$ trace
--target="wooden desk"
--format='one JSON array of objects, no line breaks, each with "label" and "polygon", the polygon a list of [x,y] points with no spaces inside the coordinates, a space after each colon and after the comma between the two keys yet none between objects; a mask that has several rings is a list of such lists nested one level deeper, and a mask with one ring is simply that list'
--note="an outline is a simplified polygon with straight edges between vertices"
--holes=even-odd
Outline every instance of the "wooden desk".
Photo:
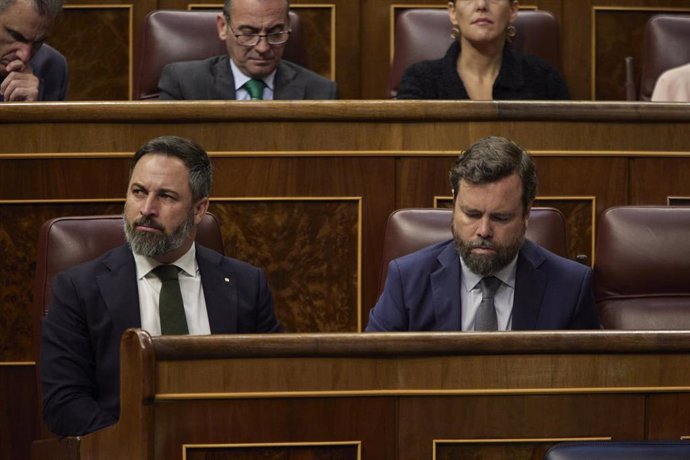
[{"label": "wooden desk", "polygon": [[330,452],[337,459],[409,460],[473,458],[480,453],[485,458],[536,459],[552,443],[568,439],[676,439],[690,435],[690,332],[550,332],[394,334],[304,334],[151,338],[146,332],[131,330],[122,339],[122,415],[117,425],[81,438],[81,458],[140,459],[197,459],[210,452],[220,458],[260,458],[270,452],[299,452],[306,458],[319,458],[316,453]]}]

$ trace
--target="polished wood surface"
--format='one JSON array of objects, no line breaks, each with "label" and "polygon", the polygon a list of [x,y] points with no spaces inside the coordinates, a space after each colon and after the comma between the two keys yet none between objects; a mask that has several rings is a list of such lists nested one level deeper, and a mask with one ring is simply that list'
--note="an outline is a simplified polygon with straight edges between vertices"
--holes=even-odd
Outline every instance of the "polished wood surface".
[{"label": "polished wood surface", "polygon": [[[525,459],[562,439],[676,439],[690,433],[687,415],[690,390],[690,332],[524,332],[500,333],[300,334],[151,338],[146,332],[131,330],[122,338],[122,409],[120,421],[112,427],[81,438],[81,459],[97,458],[106,451],[111,459],[176,459],[195,446],[211,452],[222,448],[227,458],[233,458],[231,449],[250,446],[259,450],[288,450],[297,443],[332,446],[340,452],[340,443],[357,442],[362,446],[362,459],[431,459],[434,451],[442,458],[452,458],[452,452],[493,452],[491,458]],[[352,451],[335,458],[354,458]]]}]

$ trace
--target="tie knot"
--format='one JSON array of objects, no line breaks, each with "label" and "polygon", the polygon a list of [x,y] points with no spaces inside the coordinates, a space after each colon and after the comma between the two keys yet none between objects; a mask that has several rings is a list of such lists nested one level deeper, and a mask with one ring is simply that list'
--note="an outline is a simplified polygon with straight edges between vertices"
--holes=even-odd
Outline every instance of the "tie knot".
[{"label": "tie knot", "polygon": [[163,282],[173,280],[178,280],[178,275],[180,268],[174,265],[160,265],[151,271]]},{"label": "tie knot", "polygon": [[251,79],[243,85],[249,94],[252,100],[263,100],[263,91],[265,84],[262,80],[256,79]]},{"label": "tie knot", "polygon": [[480,281],[480,286],[482,293],[483,299],[488,299],[493,298],[498,288],[501,284],[501,281],[497,278],[493,276],[485,277]]}]

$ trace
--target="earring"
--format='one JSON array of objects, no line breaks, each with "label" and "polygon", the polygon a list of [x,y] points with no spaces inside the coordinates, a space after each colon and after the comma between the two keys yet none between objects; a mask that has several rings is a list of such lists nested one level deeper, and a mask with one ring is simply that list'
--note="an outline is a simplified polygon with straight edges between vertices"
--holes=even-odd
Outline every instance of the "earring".
[{"label": "earring", "polygon": [[506,27],[506,37],[509,42],[513,40],[517,35],[517,31],[515,27],[511,24]]},{"label": "earring", "polygon": [[460,36],[460,30],[458,26],[453,26],[451,31],[450,36],[455,40],[457,40]]}]

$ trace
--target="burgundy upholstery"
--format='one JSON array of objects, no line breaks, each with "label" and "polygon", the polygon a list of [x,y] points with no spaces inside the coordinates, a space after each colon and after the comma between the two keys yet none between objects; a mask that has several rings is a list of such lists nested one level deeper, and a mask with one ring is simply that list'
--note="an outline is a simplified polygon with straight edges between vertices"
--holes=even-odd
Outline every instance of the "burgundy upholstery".
[{"label": "burgundy upholstery", "polygon": [[663,72],[675,67],[690,63],[690,15],[672,14],[654,15],[647,23],[645,30],[640,76],[639,91],[639,101],[650,101],[656,81]]},{"label": "burgundy upholstery", "polygon": [[[389,262],[394,259],[410,253],[429,245],[452,238],[451,228],[452,216],[452,209],[419,208],[396,210],[389,216],[386,227],[384,239],[380,284],[382,291],[387,273]],[[567,258],[567,249],[565,223],[564,217],[560,211],[554,208],[534,207],[531,211],[526,235],[528,239],[557,254]]]},{"label": "burgundy upholstery", "polygon": [[604,441],[600,442],[567,442],[554,445],[545,453],[544,460],[686,460],[690,458],[690,441]]},{"label": "burgundy upholstery", "polygon": [[[227,53],[225,42],[218,37],[216,22],[216,18],[220,11],[203,11],[160,10],[149,13],[145,19],[134,82],[134,100],[158,98],[158,82],[163,69],[169,63],[181,61],[198,60]],[[306,49],[303,42],[298,14],[290,11],[290,27],[292,31],[284,52],[283,58],[303,66],[307,67]]]},{"label": "burgundy upholstery", "polygon": [[[452,27],[446,8],[407,9],[399,15],[396,22],[394,39],[395,43],[394,54],[389,77],[389,90],[391,97],[395,97],[402,75],[409,65],[425,60],[442,58],[453,40],[450,35]],[[561,71],[561,64],[558,22],[550,12],[541,10],[520,10],[514,25],[517,31],[517,35],[512,44],[513,48],[524,54],[536,55],[550,63],[555,68]]]},{"label": "burgundy upholstery", "polygon": [[601,214],[598,231],[594,272],[595,295],[603,328],[643,330],[690,330],[690,207],[640,206],[626,206],[607,209]]},{"label": "burgundy upholstery", "polygon": [[[101,216],[83,216],[61,217],[49,220],[42,225],[39,235],[34,291],[35,323],[38,328],[36,338],[40,337],[40,321],[47,313],[52,295],[52,280],[60,272],[75,265],[98,257],[107,251],[125,243],[123,221],[121,215],[105,215]],[[207,213],[197,228],[196,242],[222,253],[224,249],[219,222],[214,215]]]}]

